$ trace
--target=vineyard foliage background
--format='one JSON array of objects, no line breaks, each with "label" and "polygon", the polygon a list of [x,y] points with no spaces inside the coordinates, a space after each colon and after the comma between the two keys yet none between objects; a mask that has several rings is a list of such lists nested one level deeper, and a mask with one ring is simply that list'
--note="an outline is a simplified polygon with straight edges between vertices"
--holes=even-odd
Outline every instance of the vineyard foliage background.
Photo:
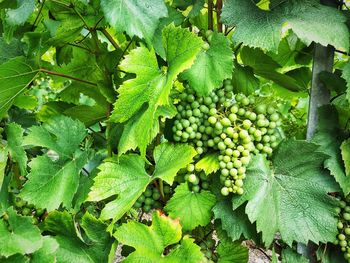
[{"label": "vineyard foliage background", "polygon": [[[248,249],[241,241],[248,240],[256,247],[272,250],[272,256],[266,255],[273,262],[347,262],[350,258],[349,236],[350,150],[350,79],[349,40],[350,4],[342,1],[294,0],[248,0],[165,0],[0,0],[0,250],[0,262],[114,262],[117,246],[125,262],[248,262]],[[329,103],[319,108],[316,133],[310,140],[305,140],[315,48],[328,45],[334,57],[333,69],[314,76],[329,93]],[[143,216],[152,213],[152,221]]]}]

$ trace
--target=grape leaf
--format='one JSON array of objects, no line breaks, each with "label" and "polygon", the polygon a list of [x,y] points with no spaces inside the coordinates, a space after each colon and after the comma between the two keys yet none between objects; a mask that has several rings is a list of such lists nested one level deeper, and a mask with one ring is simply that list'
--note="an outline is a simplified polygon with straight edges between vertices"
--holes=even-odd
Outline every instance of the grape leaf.
[{"label": "grape leaf", "polygon": [[20,195],[22,198],[40,208],[45,208],[50,211],[58,208],[62,202],[66,208],[71,208],[72,201],[78,187],[81,170],[88,160],[88,153],[79,149],[80,145],[86,134],[84,126],[81,122],[72,120],[68,117],[62,116],[51,118],[53,119],[41,126],[35,126],[31,128],[29,135],[25,138],[24,143],[28,145],[41,146],[52,150],[59,156],[58,160],[54,160],[47,155],[38,156],[30,161],[29,165],[31,170],[28,176],[28,180],[21,191]]},{"label": "grape leaf", "polygon": [[213,212],[216,219],[220,219],[222,227],[222,229],[226,231],[228,236],[234,241],[239,240],[243,234],[246,239],[250,239],[256,236],[255,225],[251,224],[244,210],[245,206],[241,206],[233,211],[232,207],[232,203],[230,199],[224,198],[220,193],[216,196],[218,201],[213,208]]},{"label": "grape leaf", "polygon": [[347,176],[350,175],[350,139],[347,140],[342,142],[344,143],[341,144],[341,151],[342,159],[344,163],[345,169],[345,173]]},{"label": "grape leaf", "polygon": [[1,191],[3,181],[4,179],[5,171],[7,164],[8,154],[8,150],[6,146],[2,144],[1,140],[0,142],[0,189]]},{"label": "grape leaf", "polygon": [[208,153],[195,164],[196,168],[204,171],[207,175],[215,172],[219,170],[220,166],[219,165],[218,154],[216,153]]},{"label": "grape leaf", "polygon": [[291,245],[293,241],[306,243],[310,240],[316,243],[321,242],[334,242],[337,233],[335,213],[334,208],[336,205],[335,199],[327,195],[327,193],[337,191],[337,188],[334,181],[323,168],[323,163],[327,157],[324,153],[320,152],[317,145],[303,141],[298,141],[290,140],[282,142],[273,157],[273,169],[270,169],[269,164],[264,160],[262,156],[257,156],[253,158],[250,165],[247,170],[247,175],[244,186],[245,193],[239,197],[233,197],[233,208],[235,209],[248,200],[246,207],[246,212],[251,222],[256,222],[257,226],[257,230],[262,232],[262,237],[265,244],[271,244],[277,231],[280,232],[282,238],[287,244]]},{"label": "grape leaf", "polygon": [[345,24],[346,20],[344,15],[334,8],[322,5],[317,0],[297,1],[285,1],[269,11],[263,10],[256,6],[254,2],[242,0],[229,0],[225,2],[222,12],[222,19],[225,24],[236,27],[231,39],[236,43],[243,42],[244,45],[270,50],[276,52],[282,37],[282,33],[283,25],[291,29],[307,46],[313,42],[319,43],[325,46],[330,45],[347,50],[349,47],[349,32]]},{"label": "grape leaf", "polygon": [[216,199],[214,195],[211,192],[202,190],[200,193],[191,192],[186,182],[176,188],[174,194],[165,207],[165,209],[171,217],[175,218],[179,218],[182,226],[184,230],[191,230],[200,225],[203,226],[207,225],[211,219],[211,208],[215,205]]},{"label": "grape leaf", "polygon": [[153,47],[157,53],[158,54],[164,59],[166,59],[165,55],[165,51],[162,42],[162,31],[164,27],[170,24],[174,24],[176,26],[180,26],[184,19],[184,17],[181,12],[180,12],[176,9],[169,6],[167,6],[168,12],[168,16],[160,19],[160,23],[159,23],[152,40],[153,46]]},{"label": "grape leaf", "polygon": [[139,148],[143,157],[145,154],[147,145],[152,141],[159,131],[158,117],[164,116],[159,112],[159,106],[170,106],[169,99],[169,94],[176,76],[181,72],[191,66],[202,44],[202,40],[190,32],[186,29],[176,28],[172,25],[163,28],[163,44],[168,64],[168,70],[166,74],[159,69],[155,52],[144,47],[139,47],[129,53],[121,63],[120,68],[127,72],[136,74],[136,78],[125,81],[118,90],[119,96],[115,104],[110,120],[114,122],[125,123],[124,130],[118,146],[119,154],[125,153],[130,149],[134,149]]},{"label": "grape leaf", "polygon": [[203,256],[198,246],[193,243],[194,240],[185,235],[180,244],[172,250],[168,255],[164,255],[164,249],[170,245],[178,243],[181,239],[182,235],[181,226],[178,221],[165,216],[156,211],[152,216],[152,225],[148,226],[134,221],[131,221],[119,227],[114,234],[118,241],[126,245],[134,247],[135,251],[128,255],[128,256],[123,262],[179,262],[200,262],[203,260]]},{"label": "grape leaf", "polygon": [[151,43],[151,40],[158,25],[159,19],[168,15],[167,9],[163,0],[138,0],[134,1],[122,0],[101,0],[101,6],[106,18],[110,25],[120,32],[125,31],[130,37],[136,36],[143,38],[149,43]]},{"label": "grape leaf", "polygon": [[13,38],[10,43],[5,43],[7,42],[3,39],[5,38],[0,37],[0,64],[2,64],[10,59],[15,57],[24,55],[22,43],[17,39]]},{"label": "grape leaf", "polygon": [[338,123],[338,115],[336,109],[330,106],[326,106],[319,108],[319,119],[317,129],[312,141],[317,144],[321,146],[319,150],[323,152],[329,156],[325,161],[325,167],[329,170],[331,174],[339,184],[345,195],[350,194],[350,183],[345,172],[344,165],[342,158],[340,149],[342,142],[341,130]]},{"label": "grape leaf", "polygon": [[285,262],[293,262],[308,263],[309,261],[308,259],[301,255],[296,252],[290,248],[287,248],[282,250],[282,261]]},{"label": "grape leaf", "polygon": [[25,255],[18,254],[14,254],[16,255],[13,255],[7,258],[2,258],[0,257],[2,263],[27,263],[29,262],[29,258],[24,256]]},{"label": "grape leaf", "polygon": [[350,102],[350,62],[347,62],[343,68],[342,74],[342,78],[346,80],[347,84],[346,97],[349,102]]},{"label": "grape leaf", "polygon": [[191,68],[182,73],[181,77],[189,81],[190,86],[196,91],[199,95],[204,96],[208,94],[213,90],[221,86],[224,79],[230,78],[232,76],[233,62],[233,53],[230,47],[230,44],[227,38],[222,34],[214,32],[211,40],[209,49],[207,51],[203,50],[199,53],[194,63]]},{"label": "grape leaf", "polygon": [[235,65],[234,71],[232,77],[232,82],[234,89],[235,93],[244,93],[245,95],[249,95],[253,93],[258,89],[259,85],[259,79],[255,77],[253,70],[249,67],[245,67],[240,65],[236,62]]},{"label": "grape leaf", "polygon": [[20,169],[21,175],[26,175],[27,156],[25,151],[24,150],[22,145],[23,141],[23,134],[24,130],[21,127],[21,126],[15,123],[10,123],[10,124],[6,126],[7,142],[7,147],[12,159],[16,162],[17,162]]},{"label": "grape leaf", "polygon": [[298,81],[291,76],[284,74],[279,73],[277,70],[281,66],[276,62],[269,56],[259,49],[254,49],[247,47],[243,47],[240,51],[240,56],[244,65],[252,68],[255,74],[267,79],[273,81],[277,84],[282,86],[292,91],[301,91],[306,89],[307,87],[302,86]]},{"label": "grape leaf", "polygon": [[17,0],[17,8],[15,9],[10,9],[6,10],[5,20],[7,24],[11,26],[23,25],[34,10],[35,6],[35,0]]},{"label": "grape leaf", "polygon": [[0,80],[1,84],[0,91],[0,116],[3,116],[11,106],[13,102],[14,98],[21,94],[30,84],[39,72],[38,69],[34,68],[29,64],[26,61],[23,57],[16,57],[18,58],[11,59],[4,63],[0,65]]},{"label": "grape leaf", "polygon": [[249,257],[248,248],[241,245],[240,241],[231,242],[233,241],[227,236],[225,232],[219,230],[218,234],[219,240],[219,244],[217,247],[217,252],[219,257],[218,262],[219,263],[229,263],[233,262],[238,263],[244,263],[248,262]]},{"label": "grape leaf", "polygon": [[8,221],[0,220],[0,255],[7,257],[18,253],[23,254],[27,254],[32,253],[40,248],[43,244],[42,237],[40,231],[37,227],[32,224],[32,218],[30,217],[17,215],[13,208],[9,208],[7,212],[9,218]]},{"label": "grape leaf", "polygon": [[[79,229],[83,230],[85,235],[84,235],[78,230],[72,217],[68,212],[63,212],[55,211],[50,213],[44,222],[44,229],[55,236],[52,237],[58,242],[59,246],[57,253],[57,262],[87,262],[85,263],[107,262],[109,251],[113,242],[112,238],[110,236],[106,231],[107,225],[105,224],[88,213],[85,213],[82,219]],[[83,235],[85,239],[82,238]]]},{"label": "grape leaf", "polygon": [[87,201],[99,201],[118,194],[118,197],[112,201],[106,204],[101,213],[101,218],[104,220],[111,218],[116,218],[116,220],[120,219],[132,206],[145,189],[150,181],[150,177],[146,172],[144,167],[146,162],[138,155],[123,155],[117,159],[107,159],[103,164],[99,166],[100,171],[94,179],[94,184],[88,197]]},{"label": "grape leaf", "polygon": [[31,256],[31,258],[30,262],[33,263],[43,263],[41,262],[50,263],[55,263],[57,262],[56,253],[57,249],[58,251],[59,245],[58,243],[53,237],[45,236],[43,238],[43,246],[38,250],[34,252]]},{"label": "grape leaf", "polygon": [[195,149],[188,145],[182,144],[177,145],[173,145],[168,143],[163,143],[156,147],[154,151],[154,159],[156,164],[153,177],[160,178],[166,182],[171,185],[173,184],[174,178],[179,170],[184,167],[192,161],[193,157],[197,155]]},{"label": "grape leaf", "polygon": [[108,159],[99,167],[100,171],[94,179],[94,184],[88,197],[88,201],[100,201],[118,194],[117,198],[107,203],[101,213],[101,218],[118,220],[128,211],[139,197],[146,189],[147,185],[157,178],[162,179],[171,185],[177,172],[191,162],[196,153],[192,147],[187,145],[173,145],[169,143],[163,143],[156,147],[154,151],[155,168],[151,177],[145,170],[145,161],[141,156],[133,154],[123,155],[118,158],[114,158]]}]

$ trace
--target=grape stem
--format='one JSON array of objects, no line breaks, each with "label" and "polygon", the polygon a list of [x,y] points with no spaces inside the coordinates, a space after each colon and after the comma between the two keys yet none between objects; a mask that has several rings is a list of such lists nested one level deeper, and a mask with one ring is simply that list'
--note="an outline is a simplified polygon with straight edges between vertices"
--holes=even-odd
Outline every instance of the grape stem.
[{"label": "grape stem", "polygon": [[66,78],[80,82],[93,86],[97,86],[97,84],[92,82],[81,79],[71,76],[60,73],[47,70],[47,69],[42,68],[38,71],[46,73],[50,75],[53,75],[62,77]]}]

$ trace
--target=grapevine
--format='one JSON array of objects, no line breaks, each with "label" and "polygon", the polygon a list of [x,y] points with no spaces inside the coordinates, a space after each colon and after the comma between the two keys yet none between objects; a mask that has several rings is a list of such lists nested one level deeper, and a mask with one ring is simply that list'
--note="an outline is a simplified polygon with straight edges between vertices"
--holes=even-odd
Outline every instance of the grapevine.
[{"label": "grapevine", "polygon": [[1,13],[0,20],[0,262],[80,262],[85,263],[130,262],[213,263],[283,262],[344,263],[350,260],[350,0],[260,1],[228,0],[139,0],[0,0]]}]

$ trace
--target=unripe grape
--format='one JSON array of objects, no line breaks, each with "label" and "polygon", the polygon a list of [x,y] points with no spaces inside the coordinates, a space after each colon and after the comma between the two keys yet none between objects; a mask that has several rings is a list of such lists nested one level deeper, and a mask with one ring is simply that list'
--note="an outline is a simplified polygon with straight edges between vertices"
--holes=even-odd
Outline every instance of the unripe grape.
[{"label": "unripe grape", "polygon": [[229,195],[229,191],[227,187],[223,187],[221,190],[221,194],[224,196],[228,196]]},{"label": "unripe grape", "polygon": [[190,183],[194,183],[197,179],[196,175],[195,174],[191,174],[187,177],[189,178],[187,179]]}]

